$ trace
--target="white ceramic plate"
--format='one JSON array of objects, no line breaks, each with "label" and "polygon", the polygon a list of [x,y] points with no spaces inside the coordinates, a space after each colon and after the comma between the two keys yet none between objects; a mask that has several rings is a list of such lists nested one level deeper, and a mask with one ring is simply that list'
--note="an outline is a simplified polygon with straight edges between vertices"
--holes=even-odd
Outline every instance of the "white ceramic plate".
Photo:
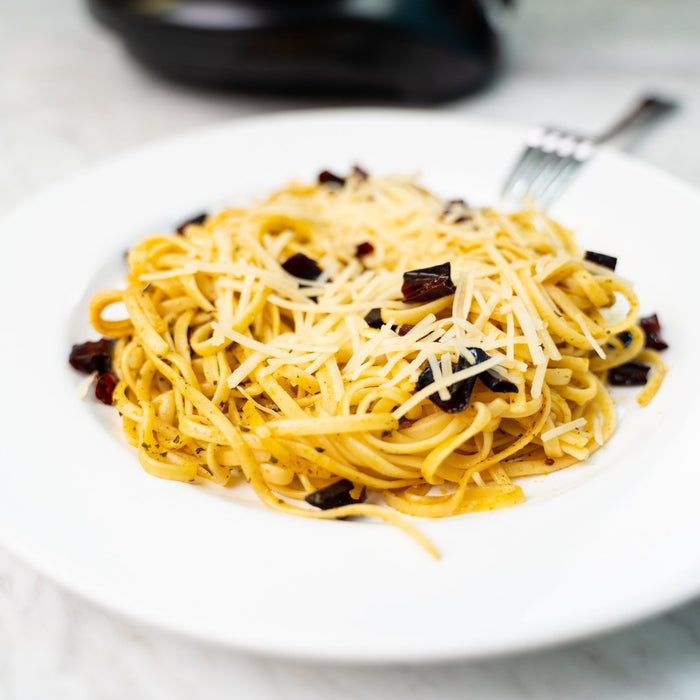
[{"label": "white ceramic plate", "polygon": [[474,203],[491,203],[524,138],[524,129],[474,120],[462,114],[379,110],[333,110],[272,116],[236,122],[137,151],[54,188],[15,212],[0,227],[5,253],[0,263],[3,304],[0,535],[2,542],[59,582],[99,603],[145,622],[239,648],[303,658],[383,662],[479,657],[549,645],[613,628],[661,611],[700,592],[700,462],[697,449],[699,325],[697,319],[698,193],[668,176],[614,152],[600,152],[552,213],[577,228],[581,247],[619,256],[618,272],[635,280],[644,312],[659,311],[669,343],[669,377],[649,408],[638,409],[631,392],[620,392],[620,425],[610,444],[585,465],[526,483],[527,504],[510,509],[418,524],[439,546],[443,560],[435,562],[399,530],[376,522],[315,522],[272,513],[237,491],[233,495],[147,477],[123,442],[113,409],[75,397],[80,378],[66,364],[71,343],[94,337],[85,320],[89,293],[115,280],[125,248],[142,235],[172,226],[200,210],[263,195],[293,178],[310,180],[324,167],[343,173],[355,162],[377,174],[420,171],[422,182],[447,198],[464,197]]}]

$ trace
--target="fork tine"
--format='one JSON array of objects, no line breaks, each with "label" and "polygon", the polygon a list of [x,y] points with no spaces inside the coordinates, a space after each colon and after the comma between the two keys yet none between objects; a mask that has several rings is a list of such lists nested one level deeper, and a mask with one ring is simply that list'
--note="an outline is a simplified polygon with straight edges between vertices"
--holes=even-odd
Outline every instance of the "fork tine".
[{"label": "fork tine", "polygon": [[540,196],[540,206],[544,211],[553,202],[568,185],[580,168],[594,153],[596,149],[596,143],[591,139],[584,139],[578,143],[576,148],[571,155],[567,158],[564,166],[556,178],[554,178],[542,192]]},{"label": "fork tine", "polygon": [[583,161],[578,161],[572,157],[563,160],[559,171],[541,190],[538,194],[538,205],[542,211],[546,211],[552,203],[565,189],[583,163]]},{"label": "fork tine", "polygon": [[584,139],[569,133],[560,132],[558,142],[555,149],[550,155],[545,165],[537,176],[534,178],[529,187],[526,194],[534,202],[538,202],[545,192],[567,167],[577,148]]},{"label": "fork tine", "polygon": [[510,197],[520,200],[525,196],[531,183],[542,169],[551,155],[540,148],[533,148],[522,168],[519,177],[513,184],[510,191]]},{"label": "fork tine", "polygon": [[527,198],[544,209],[565,189],[582,164],[592,156],[598,145],[628,130],[648,125],[677,108],[677,103],[654,96],[647,96],[622,120],[598,137],[581,137],[558,129],[541,127],[530,132],[526,141],[526,147],[505,181],[501,197],[504,204]]},{"label": "fork tine", "polygon": [[517,184],[528,170],[531,166],[533,159],[536,159],[540,151],[540,146],[548,130],[543,127],[539,127],[529,133],[526,141],[526,145],[518,161],[512,169],[502,188],[502,198],[507,200],[514,196],[514,190]]}]

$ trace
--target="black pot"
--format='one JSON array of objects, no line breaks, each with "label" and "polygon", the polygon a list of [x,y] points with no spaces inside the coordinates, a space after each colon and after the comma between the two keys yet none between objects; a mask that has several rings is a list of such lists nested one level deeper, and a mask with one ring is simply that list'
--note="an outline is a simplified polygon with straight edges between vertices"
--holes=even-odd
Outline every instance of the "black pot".
[{"label": "black pot", "polygon": [[495,75],[498,65],[498,37],[478,0],[241,0],[87,0],[94,16],[119,34],[132,54],[145,65],[170,78],[194,83],[274,93],[351,94],[396,99],[408,102],[432,102],[462,95],[480,88]]}]

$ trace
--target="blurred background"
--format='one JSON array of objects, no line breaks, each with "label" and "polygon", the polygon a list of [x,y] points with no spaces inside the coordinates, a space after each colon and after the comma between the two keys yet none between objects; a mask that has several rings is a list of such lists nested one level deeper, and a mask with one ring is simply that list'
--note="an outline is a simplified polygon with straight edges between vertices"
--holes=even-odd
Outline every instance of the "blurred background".
[{"label": "blurred background", "polygon": [[[653,90],[677,99],[682,108],[634,149],[640,158],[700,187],[700,2],[696,0],[588,0],[579,3],[556,0],[493,0],[484,14],[471,3],[379,0],[329,1],[260,0],[235,15],[236,26],[252,29],[264,14],[275,27],[290,21],[295,31],[273,50],[254,33],[241,40],[229,77],[212,83],[184,70],[167,51],[170,40],[197,55],[197,45],[214,50],[203,34],[232,19],[206,2],[177,21],[200,26],[190,40],[167,33],[155,39],[152,22],[178,5],[167,0],[119,3],[73,0],[0,0],[0,214],[57,180],[141,144],[226,120],[283,110],[348,105],[419,106],[532,125],[549,122],[590,133],[605,128],[641,94]],[[464,698],[522,698],[700,698],[700,603],[693,603],[655,620],[590,641],[507,660],[436,667],[356,670],[254,659],[150,630],[97,608],[54,585],[8,553],[0,549],[0,698],[188,698],[237,696],[255,698]],[[300,38],[305,51],[335,51],[326,69],[313,71],[313,60],[293,43]],[[149,10],[131,23],[118,17],[118,8]],[[371,27],[366,23],[393,16],[389,25]],[[307,31],[322,16],[315,40]],[[458,20],[445,23],[447,10],[457,13]],[[357,51],[367,50],[359,64]]]},{"label": "blurred background", "polygon": [[[295,94],[293,76],[281,47],[267,56],[278,56],[282,82],[290,85],[285,92],[220,89],[167,79],[137,60],[126,47],[121,34],[94,19],[86,3],[75,0],[0,0],[0,145],[5,166],[0,172],[0,206],[5,206],[65,174],[137,144],[239,116],[287,109],[352,104],[432,104],[441,109],[463,110],[473,115],[530,124],[553,123],[590,132],[605,127],[641,93],[651,88],[676,97],[684,107],[663,128],[663,137],[646,138],[639,152],[645,159],[674,171],[683,178],[700,182],[700,159],[688,144],[698,140],[700,125],[700,50],[698,43],[700,4],[695,0],[588,0],[584,2],[558,2],[554,0],[515,0],[505,9],[498,0],[490,0],[491,14],[496,15],[500,58],[489,57],[489,47],[474,47],[474,37],[466,30],[424,27],[419,14],[438,20],[450,14],[442,6],[461,3],[417,0],[357,0],[347,3],[281,0],[262,0],[257,4],[268,18],[276,11],[293,17],[295,5],[310,13],[337,5],[355,6],[356,16],[387,15],[396,5],[419,9],[404,20],[425,45],[450,44],[450,50],[420,62],[441,66],[450,65],[449,56],[483,55],[485,83],[471,85],[463,65],[446,87],[433,90],[424,74],[413,89],[381,91],[381,83],[370,96],[334,94]],[[92,1],[93,9],[107,21],[120,14],[113,8],[149,6],[152,17],[175,3],[165,0],[126,2]],[[159,48],[148,33],[140,42],[136,20],[125,32],[133,45],[157,54]],[[388,68],[396,85],[411,85],[411,70],[401,74],[400,63]],[[337,64],[344,54],[357,49],[329,39]],[[400,42],[378,31],[385,45],[379,59]],[[244,15],[234,19],[240,29],[257,21]],[[274,83],[269,73],[258,84]],[[370,83],[372,63],[363,71]],[[216,24],[215,12],[204,18]],[[412,53],[403,45],[403,56]]]}]

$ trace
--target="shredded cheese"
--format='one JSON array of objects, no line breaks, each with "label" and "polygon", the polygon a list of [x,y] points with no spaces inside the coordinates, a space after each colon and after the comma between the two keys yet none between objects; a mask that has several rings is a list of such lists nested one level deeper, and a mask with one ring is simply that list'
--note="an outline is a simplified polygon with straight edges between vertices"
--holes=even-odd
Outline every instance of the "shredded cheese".
[{"label": "shredded cheese", "polygon": [[582,417],[575,420],[562,424],[542,433],[541,438],[544,441],[552,440],[561,436],[578,428],[585,426],[587,421]]},{"label": "shredded cheese", "polygon": [[[251,207],[226,210],[185,228],[183,235],[157,234],[138,243],[130,252],[126,289],[98,292],[90,307],[91,322],[101,334],[118,338],[113,365],[120,378],[114,394],[127,437],[150,474],[189,481],[202,477],[223,484],[239,472],[269,507],[312,517],[376,516],[396,523],[425,545],[425,540],[393,511],[366,502],[313,511],[304,499],[349,480],[353,499],[365,488],[380,491],[387,505],[402,513],[435,517],[509,505],[523,499],[521,488],[509,480],[514,475],[545,473],[583,459],[608,440],[615,426],[614,405],[603,383],[609,369],[637,357],[655,367],[649,384],[637,399],[645,404],[657,389],[666,369],[658,356],[639,351],[638,302],[629,284],[606,269],[584,263],[570,232],[532,208],[504,215],[487,209],[452,208],[405,176],[374,178],[355,172],[340,183],[289,186]],[[419,290],[419,300],[402,296],[403,274],[450,263],[450,280]],[[293,277],[285,262],[300,253],[315,263],[314,279]],[[614,339],[627,330],[637,339],[631,350]],[[379,328],[368,325],[367,313],[382,318]],[[477,347],[488,356],[482,363],[474,358]],[[128,318],[113,319],[122,303]]]}]

